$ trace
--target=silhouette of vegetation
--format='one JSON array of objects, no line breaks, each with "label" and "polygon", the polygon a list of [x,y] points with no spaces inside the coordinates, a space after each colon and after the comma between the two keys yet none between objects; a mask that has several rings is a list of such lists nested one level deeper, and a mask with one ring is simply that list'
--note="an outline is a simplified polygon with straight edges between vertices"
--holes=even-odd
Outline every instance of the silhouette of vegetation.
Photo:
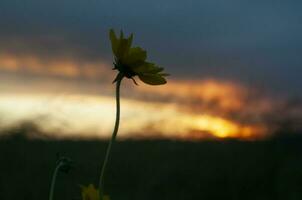
[{"label": "silhouette of vegetation", "polygon": [[58,152],[57,157],[56,165],[53,172],[52,177],[49,194],[49,200],[53,200],[54,198],[54,193],[55,189],[56,179],[60,171],[61,172],[67,173],[72,169],[73,165],[73,161],[69,158],[64,156],[60,156]]},{"label": "silhouette of vegetation", "polygon": [[[107,173],[106,189],[113,200],[122,200],[126,199],[139,200],[144,199],[175,200],[192,199],[231,200],[238,199],[293,200],[302,198],[302,159],[301,155],[302,149],[302,135],[287,134],[291,137],[285,137],[286,133],[281,135],[284,137],[272,138],[272,140],[248,142],[232,140],[218,141],[187,142],[150,140],[140,141],[117,141],[118,145],[113,148],[111,163]],[[79,188],[79,184],[88,185],[92,182],[97,184],[98,180],[94,173],[99,169],[99,160],[104,157],[107,141],[67,141],[29,140],[22,136],[29,135],[30,129],[18,127],[10,132],[15,132],[17,136],[5,137],[0,140],[0,165],[2,173],[0,177],[0,199],[19,199],[38,200],[47,198],[49,191],[49,180],[57,159],[55,153],[60,152],[64,155],[69,155],[76,163],[74,168],[67,176],[61,173],[58,174],[55,199],[81,199],[81,194]]]},{"label": "silhouette of vegetation", "polygon": [[118,39],[113,29],[111,29],[109,33],[109,37],[111,41],[111,45],[114,56],[114,67],[113,69],[118,71],[117,75],[113,82],[116,83],[116,114],[115,123],[111,138],[107,147],[106,152],[101,170],[98,187],[99,188],[95,190],[92,184],[86,187],[82,187],[82,196],[83,200],[102,200],[109,199],[109,195],[105,195],[104,188],[104,179],[111,152],[112,146],[116,139],[118,133],[120,118],[120,86],[124,78],[132,79],[135,84],[137,84],[134,78],[136,76],[138,76],[140,80],[147,84],[152,85],[159,85],[166,84],[165,76],[168,76],[168,74],[163,72],[164,68],[158,66],[152,63],[146,61],[147,57],[147,52],[140,47],[132,47],[133,33],[128,38],[124,38],[124,34],[121,30],[120,35]]}]

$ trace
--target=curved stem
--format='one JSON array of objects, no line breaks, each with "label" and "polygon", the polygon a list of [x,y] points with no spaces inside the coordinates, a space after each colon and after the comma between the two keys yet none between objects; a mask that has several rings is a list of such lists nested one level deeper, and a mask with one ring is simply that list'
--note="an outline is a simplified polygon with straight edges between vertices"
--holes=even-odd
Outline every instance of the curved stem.
[{"label": "curved stem", "polygon": [[120,88],[121,82],[124,76],[121,74],[120,73],[116,79],[116,116],[114,129],[112,134],[111,139],[107,147],[105,158],[102,168],[100,177],[99,182],[99,189],[101,200],[102,200],[104,192],[103,188],[104,184],[104,176],[107,164],[108,164],[109,158],[111,151],[112,146],[116,138],[118,132],[120,117]]},{"label": "curved stem", "polygon": [[53,173],[52,178],[50,189],[49,198],[49,200],[53,200],[55,186],[57,175],[59,170],[62,165],[62,163],[59,163],[56,167]]}]

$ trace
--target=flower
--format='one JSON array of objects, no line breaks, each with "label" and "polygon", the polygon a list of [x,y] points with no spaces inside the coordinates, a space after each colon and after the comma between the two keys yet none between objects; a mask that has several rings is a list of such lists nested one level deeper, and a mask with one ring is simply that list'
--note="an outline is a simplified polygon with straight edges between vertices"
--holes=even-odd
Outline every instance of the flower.
[{"label": "flower", "polygon": [[114,69],[118,70],[119,74],[114,82],[121,77],[126,77],[132,79],[136,83],[133,77],[137,75],[141,81],[147,84],[154,85],[160,85],[166,83],[165,76],[169,75],[163,72],[164,68],[156,66],[154,63],[148,62],[146,61],[147,57],[147,52],[139,47],[131,47],[133,38],[133,33],[128,38],[124,38],[123,32],[120,33],[120,38],[117,38],[115,33],[112,28],[110,31],[110,37],[112,49],[115,59],[114,65]]},{"label": "flower", "polygon": [[57,155],[58,159],[57,160],[56,165],[59,166],[59,171],[66,173],[67,173],[72,169],[74,168],[74,163],[72,159],[71,161],[71,159],[67,157],[61,156],[58,154]]},{"label": "flower", "polygon": [[100,196],[99,190],[95,188],[93,184],[91,184],[87,186],[81,186],[82,192],[82,200],[106,200],[110,200],[109,196],[106,195],[101,199]]}]

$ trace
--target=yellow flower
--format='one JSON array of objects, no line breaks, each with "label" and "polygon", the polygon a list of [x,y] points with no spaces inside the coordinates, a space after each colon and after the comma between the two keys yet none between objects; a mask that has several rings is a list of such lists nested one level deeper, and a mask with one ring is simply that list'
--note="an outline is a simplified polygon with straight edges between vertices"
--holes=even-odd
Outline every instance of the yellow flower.
[{"label": "yellow flower", "polygon": [[86,187],[87,186],[81,186],[82,192],[82,200],[106,200],[110,200],[109,196],[106,195],[101,199],[100,196],[99,190],[95,188],[93,184],[91,184]]},{"label": "yellow flower", "polygon": [[115,32],[111,28],[110,33],[110,37],[112,48],[114,54],[115,60],[114,65],[114,69],[117,69],[119,72],[119,76],[130,78],[136,83],[133,77],[137,75],[141,81],[147,84],[154,85],[159,85],[166,83],[165,77],[169,74],[163,73],[164,68],[159,67],[152,63],[146,61],[147,57],[147,52],[139,47],[131,47],[133,38],[133,33],[128,38],[124,38],[123,32],[120,33],[120,38],[117,38]]}]

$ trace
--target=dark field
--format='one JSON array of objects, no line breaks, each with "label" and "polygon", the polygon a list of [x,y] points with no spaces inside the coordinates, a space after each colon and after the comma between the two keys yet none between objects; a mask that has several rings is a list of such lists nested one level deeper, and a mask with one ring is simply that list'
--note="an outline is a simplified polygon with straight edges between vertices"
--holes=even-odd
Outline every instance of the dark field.
[{"label": "dark field", "polygon": [[[250,142],[243,142],[231,140],[223,141],[188,142],[164,141],[122,141],[115,144],[105,183],[106,192],[110,194],[112,200],[188,200],[193,199],[216,200],[263,200],[302,200],[302,137],[293,137],[291,138],[279,138],[268,141]],[[70,157],[75,161],[75,168],[67,174],[59,173],[55,196],[57,200],[78,199],[80,195],[79,184],[97,183],[99,173],[107,142],[93,141],[57,141],[27,140],[19,136],[12,138],[0,139],[0,200],[38,200],[47,199],[51,173],[55,164],[57,151]]]}]

